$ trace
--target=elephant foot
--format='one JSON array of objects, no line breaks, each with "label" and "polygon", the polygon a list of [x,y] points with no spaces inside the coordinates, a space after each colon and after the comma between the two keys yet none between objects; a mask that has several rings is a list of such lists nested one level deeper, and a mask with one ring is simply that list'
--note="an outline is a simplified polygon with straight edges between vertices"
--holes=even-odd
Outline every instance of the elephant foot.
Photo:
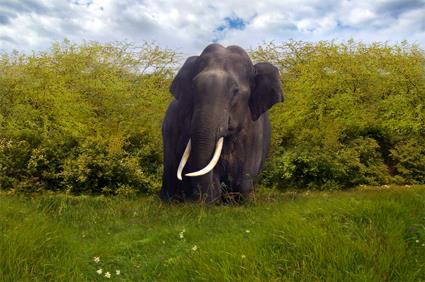
[{"label": "elephant foot", "polygon": [[233,186],[230,184],[224,186],[225,189],[223,195],[223,201],[224,203],[233,204],[243,204],[249,202],[251,198],[251,191],[253,191],[254,187],[252,179],[248,178],[246,178],[237,184]]},{"label": "elephant foot", "polygon": [[171,193],[166,189],[162,188],[160,193],[159,196],[162,201],[169,203],[177,203],[182,202],[184,201],[184,197],[175,193]]}]

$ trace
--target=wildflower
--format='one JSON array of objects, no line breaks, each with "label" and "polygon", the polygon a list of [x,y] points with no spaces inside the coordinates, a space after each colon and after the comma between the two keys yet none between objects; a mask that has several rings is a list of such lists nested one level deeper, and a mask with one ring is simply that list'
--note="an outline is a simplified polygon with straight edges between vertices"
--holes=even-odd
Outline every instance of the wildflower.
[{"label": "wildflower", "polygon": [[246,255],[242,254],[244,255],[241,255],[241,258],[244,259],[246,258]]},{"label": "wildflower", "polygon": [[182,239],[184,238],[184,234],[186,230],[184,228],[179,234],[179,238]]},{"label": "wildflower", "polygon": [[249,233],[250,233],[250,230],[247,230],[244,232]]},{"label": "wildflower", "polygon": [[416,243],[419,243],[419,240],[416,240]]},{"label": "wildflower", "polygon": [[100,259],[100,257],[95,257],[93,258],[95,263],[99,263]]},{"label": "wildflower", "polygon": [[194,245],[192,248],[192,251],[196,251],[198,247],[196,246],[198,245]]},{"label": "wildflower", "polygon": [[106,278],[110,278],[111,276],[112,275],[108,272],[106,272],[105,275]]},{"label": "wildflower", "polygon": [[165,244],[165,241],[162,241],[162,244]]},{"label": "wildflower", "polygon": [[102,269],[98,269],[96,272],[100,275],[102,274],[103,270]]},{"label": "wildflower", "polygon": [[423,243],[422,246],[425,247],[425,243]]},{"label": "wildflower", "polygon": [[120,275],[120,270],[116,270],[116,275]]}]

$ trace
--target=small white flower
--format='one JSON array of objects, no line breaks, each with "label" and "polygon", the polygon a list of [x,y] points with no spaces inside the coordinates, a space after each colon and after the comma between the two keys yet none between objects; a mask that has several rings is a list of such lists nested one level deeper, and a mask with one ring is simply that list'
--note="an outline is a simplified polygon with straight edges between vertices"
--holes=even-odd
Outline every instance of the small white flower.
[{"label": "small white flower", "polygon": [[244,232],[249,233],[250,233],[250,230],[247,230]]},{"label": "small white flower", "polygon": [[116,275],[120,275],[120,270],[116,270]]},{"label": "small white flower", "polygon": [[422,246],[425,247],[425,243],[423,243]]},{"label": "small white flower", "polygon": [[163,241],[162,240],[162,244],[165,244],[167,242]]},{"label": "small white flower", "polygon": [[103,270],[102,269],[98,269],[96,272],[100,275],[102,274]]},{"label": "small white flower", "polygon": [[110,278],[111,276],[112,275],[108,272],[106,272],[105,275],[106,278]]},{"label": "small white flower", "polygon": [[419,243],[419,240],[416,240],[416,243]]},{"label": "small white flower", "polygon": [[184,234],[186,231],[184,228],[179,234],[179,238],[182,239],[184,238]]},{"label": "small white flower", "polygon": [[99,263],[100,261],[100,257],[94,257],[93,259],[95,263]]},{"label": "small white flower", "polygon": [[241,255],[241,258],[244,259],[246,258],[246,255],[242,254],[244,255]]},{"label": "small white flower", "polygon": [[192,247],[192,251],[196,251],[198,249],[197,245],[195,245]]}]

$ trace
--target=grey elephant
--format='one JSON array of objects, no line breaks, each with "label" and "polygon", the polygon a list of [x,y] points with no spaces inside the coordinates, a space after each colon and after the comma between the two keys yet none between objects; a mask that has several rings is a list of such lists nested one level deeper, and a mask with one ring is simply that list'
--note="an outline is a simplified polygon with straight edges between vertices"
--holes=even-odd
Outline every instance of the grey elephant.
[{"label": "grey elephant", "polygon": [[228,195],[237,195],[236,199],[240,201],[248,198],[254,187],[256,177],[262,168],[269,150],[271,135],[271,127],[267,112],[274,104],[283,101],[282,91],[278,69],[270,63],[258,63],[254,65],[245,51],[237,46],[224,47],[218,44],[211,44],[204,49],[201,55],[189,57],[180,69],[172,82],[170,90],[175,99],[170,104],[163,120],[162,129],[164,152],[164,170],[160,198],[166,201],[204,201],[209,203],[226,199]]}]

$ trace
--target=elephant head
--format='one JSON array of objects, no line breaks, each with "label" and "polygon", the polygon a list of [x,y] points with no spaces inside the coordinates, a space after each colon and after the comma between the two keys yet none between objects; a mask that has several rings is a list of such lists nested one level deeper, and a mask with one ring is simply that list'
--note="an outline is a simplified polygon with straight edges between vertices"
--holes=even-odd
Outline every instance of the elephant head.
[{"label": "elephant head", "polygon": [[190,116],[190,128],[188,132],[189,139],[178,167],[177,178],[181,180],[183,175],[190,177],[206,192],[213,182],[211,171],[219,161],[224,141],[231,136],[238,134],[243,134],[244,129],[254,123],[271,107],[276,103],[281,102],[283,98],[278,69],[270,63],[258,63],[253,65],[247,53],[241,48],[236,46],[224,47],[218,44],[211,44],[198,56],[189,57],[179,71],[173,81],[170,90],[173,96],[188,109]]}]

